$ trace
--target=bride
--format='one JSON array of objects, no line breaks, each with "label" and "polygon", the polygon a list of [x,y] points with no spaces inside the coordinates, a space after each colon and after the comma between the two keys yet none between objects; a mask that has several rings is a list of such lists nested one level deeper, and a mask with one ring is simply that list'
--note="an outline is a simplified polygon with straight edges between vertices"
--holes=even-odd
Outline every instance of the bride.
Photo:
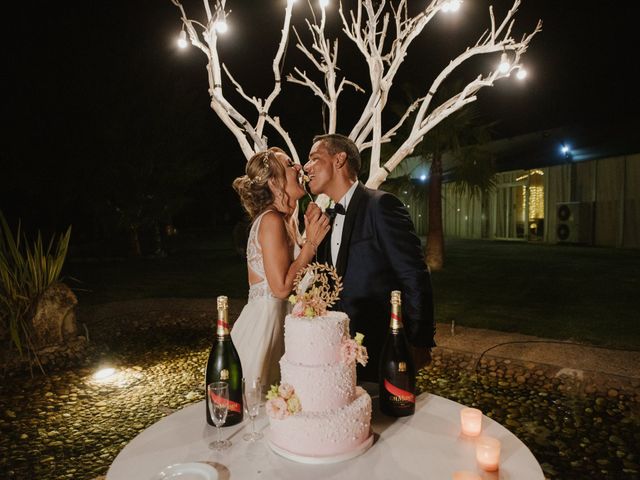
[{"label": "bride", "polygon": [[314,202],[309,205],[304,217],[306,241],[302,242],[299,232],[297,218],[297,202],[305,193],[300,181],[302,173],[300,165],[294,163],[284,151],[274,147],[253,156],[247,163],[246,174],[234,180],[233,187],[239,195],[242,204],[252,220],[247,247],[248,280],[250,285],[248,302],[232,328],[231,337],[240,357],[244,378],[260,377],[264,386],[276,383],[279,378],[279,361],[284,352],[283,323],[289,307],[286,300],[291,292],[296,274],[314,258],[318,246],[330,228],[328,219]]}]

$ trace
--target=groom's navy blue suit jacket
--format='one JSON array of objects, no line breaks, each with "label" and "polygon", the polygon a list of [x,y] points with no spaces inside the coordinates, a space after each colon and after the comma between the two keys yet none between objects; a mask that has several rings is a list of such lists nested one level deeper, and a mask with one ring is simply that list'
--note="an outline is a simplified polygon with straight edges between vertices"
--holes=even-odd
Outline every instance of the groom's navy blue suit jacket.
[{"label": "groom's navy blue suit jacket", "polygon": [[[367,368],[358,370],[358,378],[362,380],[377,381],[380,355],[389,324],[390,312],[390,292],[399,289],[402,293],[402,311],[405,330],[410,344],[417,347],[430,347],[435,345],[434,340],[435,328],[432,291],[430,275],[425,263],[421,245],[408,212],[400,200],[390,193],[370,189],[359,183],[349,203],[346,214],[336,269],[344,281],[340,299],[333,310],[346,312],[350,318],[351,335],[361,331],[365,336],[364,343],[370,356]],[[330,232],[318,248],[318,261],[331,264]]]}]

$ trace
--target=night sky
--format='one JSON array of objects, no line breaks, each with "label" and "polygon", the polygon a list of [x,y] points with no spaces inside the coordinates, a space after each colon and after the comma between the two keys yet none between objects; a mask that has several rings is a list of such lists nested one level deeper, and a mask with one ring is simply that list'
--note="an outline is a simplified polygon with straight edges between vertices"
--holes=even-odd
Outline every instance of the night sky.
[{"label": "night sky", "polygon": [[[20,216],[27,225],[53,229],[69,223],[84,225],[85,236],[95,231],[95,214],[131,194],[133,186],[147,181],[149,190],[181,202],[174,206],[183,224],[208,226],[233,222],[241,210],[230,190],[230,181],[243,171],[244,160],[234,138],[209,108],[204,56],[198,49],[180,50],[174,44],[181,27],[178,12],[169,0],[109,0],[100,2],[14,2],[5,13],[4,44],[4,118],[0,178],[0,207],[11,220]],[[523,84],[514,79],[502,80],[493,88],[480,90],[478,105],[483,117],[496,122],[497,138],[574,123],[615,122],[638,116],[636,29],[632,2],[605,3],[570,0],[524,0],[514,30],[516,38],[533,29],[538,18],[544,20],[543,31],[535,37],[524,60],[530,75]],[[271,59],[277,45],[286,0],[228,0],[230,33],[220,40],[222,58],[250,94],[266,95],[272,86]],[[456,17],[438,18],[413,45],[396,81],[397,85],[409,84],[391,99],[396,102],[404,101],[404,91],[420,94],[450,59],[473,43],[488,23],[488,1],[467,0]],[[283,92],[272,110],[287,125],[300,152],[307,151],[312,136],[322,130],[319,100],[301,86],[285,83]],[[366,86],[363,63],[343,36],[340,50],[346,76]],[[348,131],[366,95],[345,93],[341,127]],[[313,73],[313,67],[297,53],[291,40],[283,73],[291,72],[295,64]],[[489,61],[485,57],[460,71],[461,79],[474,78]],[[192,17],[203,8],[200,1],[184,2]],[[299,1],[296,9],[299,28],[307,5]],[[512,2],[494,1],[499,17]],[[228,94],[234,105],[242,105],[235,95]]]}]

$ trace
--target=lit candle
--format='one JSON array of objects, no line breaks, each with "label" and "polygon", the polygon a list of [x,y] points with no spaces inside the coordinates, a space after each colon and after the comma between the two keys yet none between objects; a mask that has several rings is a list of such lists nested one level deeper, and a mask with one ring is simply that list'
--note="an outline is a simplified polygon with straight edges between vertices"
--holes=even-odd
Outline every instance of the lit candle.
[{"label": "lit candle", "polygon": [[482,480],[480,476],[472,472],[468,471],[456,471],[453,475],[452,480]]},{"label": "lit candle", "polygon": [[482,417],[482,413],[479,409],[473,408],[463,408],[460,412],[461,423],[461,427],[462,433],[468,436],[477,436],[481,433]]},{"label": "lit candle", "polygon": [[478,439],[476,445],[476,459],[481,468],[486,471],[494,471],[498,470],[499,466],[500,449],[501,445],[498,439],[491,437],[483,436]]}]

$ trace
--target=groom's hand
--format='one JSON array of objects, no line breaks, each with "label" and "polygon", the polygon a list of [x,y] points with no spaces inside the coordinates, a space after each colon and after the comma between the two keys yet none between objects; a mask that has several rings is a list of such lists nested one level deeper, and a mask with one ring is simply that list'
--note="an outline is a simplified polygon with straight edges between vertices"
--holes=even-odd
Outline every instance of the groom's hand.
[{"label": "groom's hand", "polygon": [[411,346],[412,355],[414,362],[416,372],[430,364],[432,359],[431,354],[431,349],[426,347],[417,347]]}]

